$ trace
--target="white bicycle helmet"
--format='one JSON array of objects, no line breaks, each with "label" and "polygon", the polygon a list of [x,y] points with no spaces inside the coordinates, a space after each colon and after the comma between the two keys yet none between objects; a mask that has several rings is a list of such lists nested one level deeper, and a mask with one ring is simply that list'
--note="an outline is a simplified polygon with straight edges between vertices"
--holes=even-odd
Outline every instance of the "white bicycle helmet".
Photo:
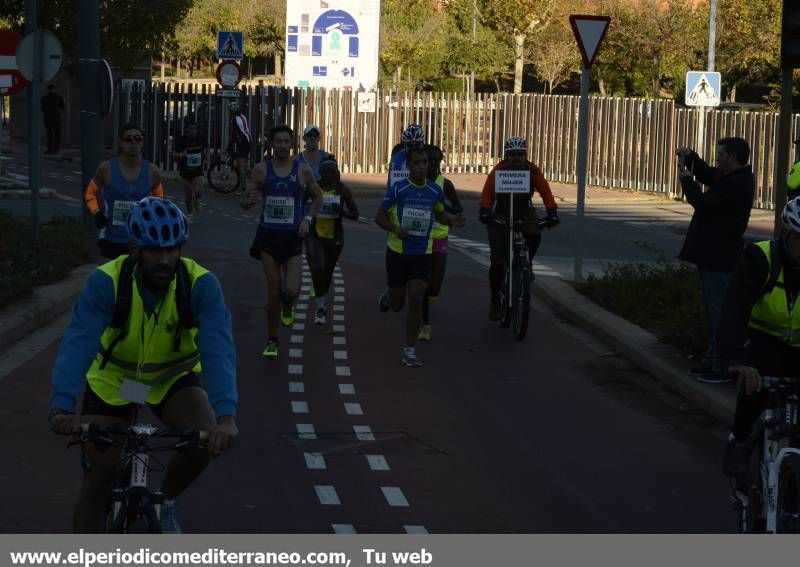
[{"label": "white bicycle helmet", "polygon": [[425,136],[423,131],[420,125],[416,124],[411,124],[402,132],[401,139],[402,144],[423,143],[425,140]]},{"label": "white bicycle helmet", "polygon": [[795,232],[800,232],[800,197],[798,197],[788,201],[783,210],[781,216],[782,226],[786,229]]},{"label": "white bicycle helmet", "polygon": [[527,152],[527,142],[525,138],[517,136],[513,136],[506,140],[504,147],[504,153],[511,151],[523,151]]}]

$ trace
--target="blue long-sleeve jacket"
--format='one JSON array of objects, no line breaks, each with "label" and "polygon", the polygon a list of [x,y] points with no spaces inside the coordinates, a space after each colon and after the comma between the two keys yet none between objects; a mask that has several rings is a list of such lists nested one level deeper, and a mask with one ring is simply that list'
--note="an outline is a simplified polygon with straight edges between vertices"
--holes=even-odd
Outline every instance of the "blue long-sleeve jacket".
[{"label": "blue long-sleeve jacket", "polygon": [[[79,298],[73,308],[71,320],[64,334],[52,374],[51,407],[72,411],[86,384],[86,375],[100,348],[100,338],[112,320],[115,304],[114,284],[110,276],[101,270],[95,270],[88,278]],[[238,402],[236,382],[236,356],[232,336],[231,315],[225,304],[221,286],[216,276],[208,272],[195,280],[191,296],[191,306],[195,324],[198,329],[196,340],[203,372],[203,385],[217,417],[235,415]],[[158,301],[158,297],[140,285],[143,302],[149,313]]]}]

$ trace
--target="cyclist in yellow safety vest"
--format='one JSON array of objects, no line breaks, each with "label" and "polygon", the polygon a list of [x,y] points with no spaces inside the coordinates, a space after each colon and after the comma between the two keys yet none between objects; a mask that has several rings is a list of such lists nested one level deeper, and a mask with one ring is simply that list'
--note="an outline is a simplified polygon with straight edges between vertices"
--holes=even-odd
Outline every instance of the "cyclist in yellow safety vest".
[{"label": "cyclist in yellow safety vest", "polygon": [[780,237],[774,240],[747,244],[741,256],[728,288],[722,310],[716,342],[717,349],[730,376],[739,379],[739,391],[732,432],[723,458],[723,471],[741,482],[748,482],[750,447],[747,442],[752,426],[765,407],[767,400],[765,393],[760,391],[761,376],[797,376],[800,368],[800,310],[796,305],[800,291],[800,197],[787,202],[781,216],[782,230]]},{"label": "cyclist in yellow safety vest", "polygon": [[[161,489],[166,499],[160,514],[164,533],[180,533],[174,501],[203,471],[212,457],[231,447],[238,433],[235,418],[238,398],[236,384],[236,359],[231,330],[231,319],[217,277],[191,259],[181,257],[181,247],[188,235],[186,218],[177,206],[161,198],[147,197],[135,203],[128,219],[128,231],[131,242],[130,253],[98,267],[89,277],[74,308],[72,318],[62,341],[52,376],[50,423],[56,434],[77,434],[81,421],[103,425],[129,425],[136,404],[147,404],[156,416],[171,430],[208,430],[208,448],[176,453],[168,464]],[[119,451],[113,448],[100,452],[92,444],[84,444],[85,473],[74,517],[76,533],[102,532],[105,527],[105,507],[112,489]],[[76,401],[84,390],[80,421],[74,413]]]}]

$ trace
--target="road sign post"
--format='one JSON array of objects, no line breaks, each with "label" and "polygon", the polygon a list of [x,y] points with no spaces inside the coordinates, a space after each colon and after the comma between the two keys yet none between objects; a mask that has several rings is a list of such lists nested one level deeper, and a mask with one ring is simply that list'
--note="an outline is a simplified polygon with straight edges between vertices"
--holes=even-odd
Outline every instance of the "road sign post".
[{"label": "road sign post", "polygon": [[577,282],[582,280],[582,260],[583,227],[585,203],[587,159],[588,145],[588,119],[590,70],[606,32],[611,18],[607,16],[575,15],[570,15],[569,20],[581,54],[583,63],[582,68],[579,110],[578,141],[576,171],[577,183],[576,238],[573,279]]}]

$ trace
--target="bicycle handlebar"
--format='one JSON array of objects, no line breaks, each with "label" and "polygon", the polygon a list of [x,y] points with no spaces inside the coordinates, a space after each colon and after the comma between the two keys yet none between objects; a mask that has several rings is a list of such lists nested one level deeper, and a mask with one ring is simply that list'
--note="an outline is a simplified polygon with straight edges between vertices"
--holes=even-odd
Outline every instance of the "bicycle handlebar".
[{"label": "bicycle handlebar", "polygon": [[80,427],[79,439],[69,444],[69,446],[86,442],[99,443],[106,446],[124,447],[126,442],[115,439],[112,435],[122,435],[128,439],[137,438],[145,442],[150,438],[173,439],[177,440],[168,446],[156,448],[161,450],[175,448],[195,448],[204,446],[204,442],[208,440],[208,431],[202,430],[178,430],[159,428],[154,426],[130,425],[116,425],[104,426],[91,423],[83,423]]},{"label": "bicycle handlebar", "polygon": [[[514,222],[514,230],[520,230],[526,226],[535,225],[539,228],[550,227],[553,220],[549,217],[545,217],[534,221],[518,220]],[[495,216],[492,216],[487,219],[487,224],[492,224],[504,228],[510,228],[510,224],[507,219]]]}]

